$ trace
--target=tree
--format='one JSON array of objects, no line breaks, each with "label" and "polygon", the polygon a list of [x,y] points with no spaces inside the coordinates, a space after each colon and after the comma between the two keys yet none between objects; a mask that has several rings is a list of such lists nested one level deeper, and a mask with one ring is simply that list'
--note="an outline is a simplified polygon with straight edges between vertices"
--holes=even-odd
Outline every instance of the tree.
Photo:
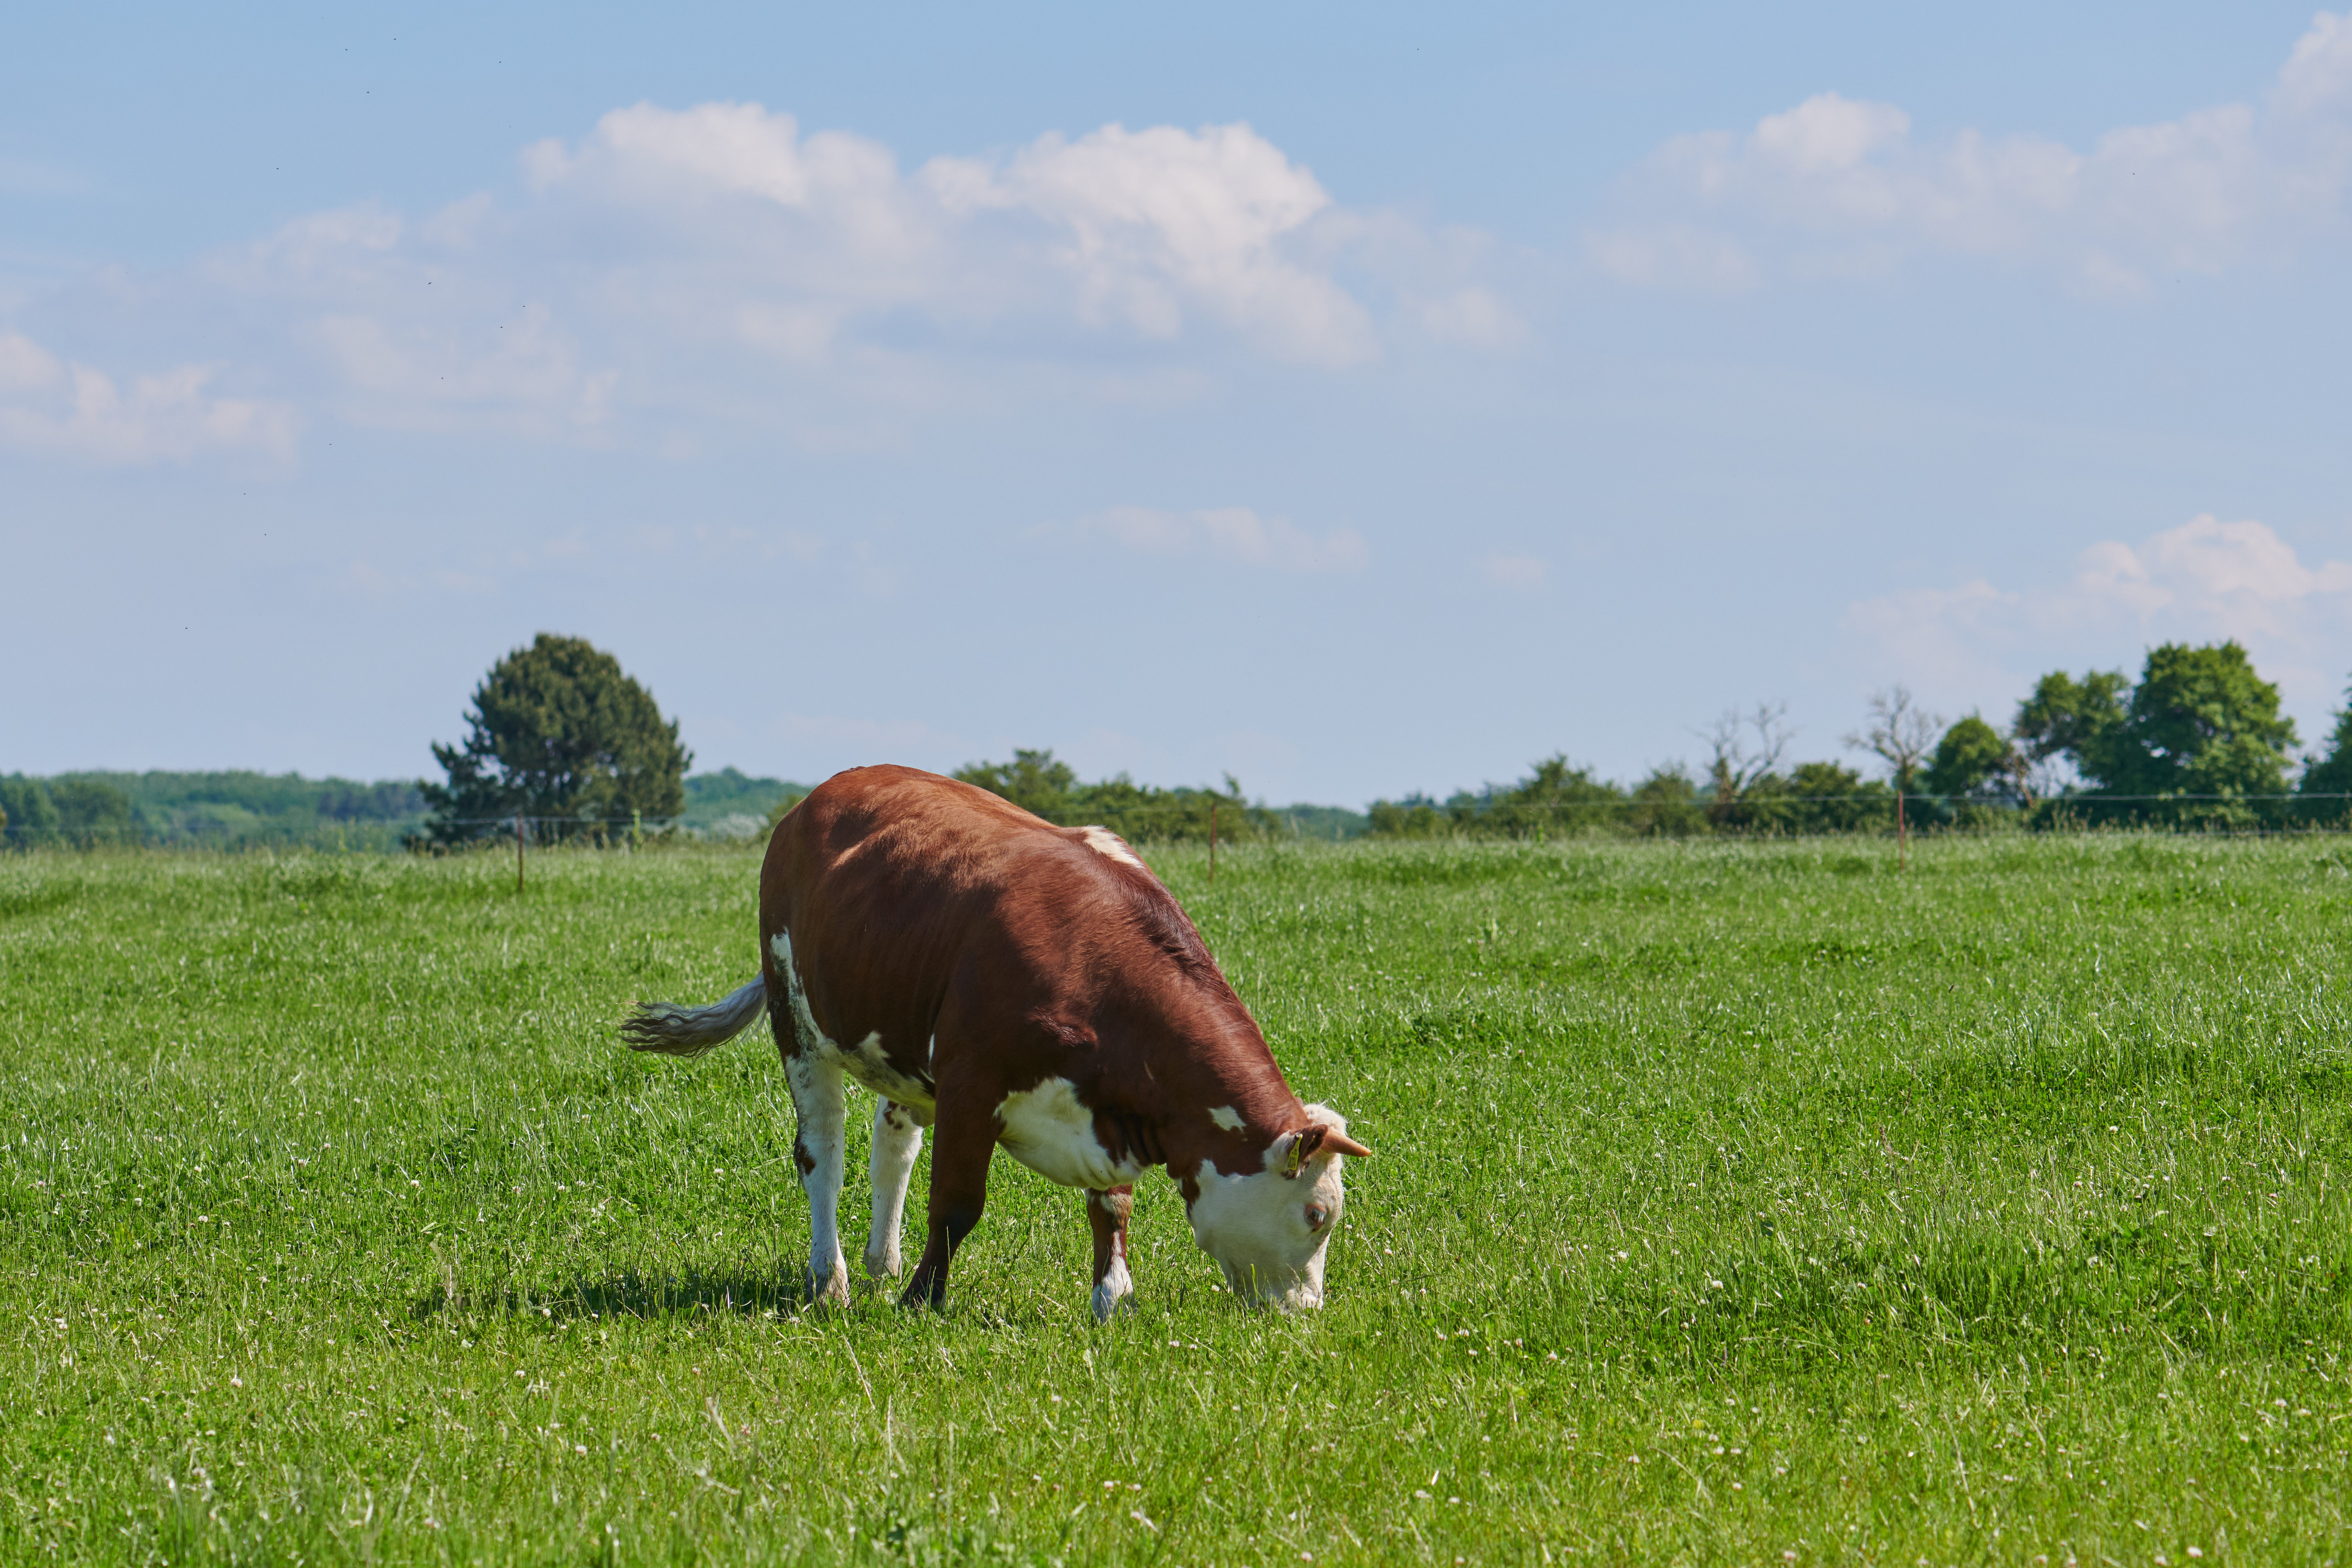
[{"label": "tree", "polygon": [[1893,794],[1885,784],[1874,780],[1865,781],[1857,771],[1828,761],[1800,763],[1789,776],[1788,824],[1793,832],[1850,832],[1892,821]]},{"label": "tree", "polygon": [[1631,809],[1627,816],[1627,829],[1641,837],[1689,837],[1706,833],[1710,826],[1704,805],[1700,802],[1698,785],[1680,762],[1658,765],[1634,787],[1630,795]]},{"label": "tree", "polygon": [[2284,794],[2294,724],[2279,711],[2278,689],[2259,678],[2242,647],[2232,641],[2201,647],[2168,643],[2151,649],[2136,686],[2117,672],[2094,672],[2078,681],[2059,671],[2044,677],[2021,709],[2016,731],[2036,759],[2062,754],[2093,787],[2074,800],[2096,816],[2218,826],[2240,825],[2279,814],[2273,805],[2247,798]]},{"label": "tree", "polygon": [[19,845],[48,842],[60,826],[56,805],[39,780],[18,773],[0,779],[0,814],[4,814],[6,842]]},{"label": "tree", "polygon": [[955,772],[953,777],[990,791],[1051,822],[1062,823],[1068,813],[1072,793],[1078,788],[1077,774],[1070,765],[1055,759],[1051,750],[1016,750],[1011,762],[1000,763],[975,763]]},{"label": "tree", "polygon": [[2006,796],[2016,775],[2015,750],[2009,739],[1979,715],[1971,713],[1954,723],[1940,738],[1924,777],[1929,793],[1948,799],[1971,798],[1987,801]]},{"label": "tree", "polygon": [[1944,727],[1940,718],[1918,707],[1908,689],[1900,684],[1873,694],[1869,700],[1870,719],[1861,730],[1844,737],[1847,746],[1873,752],[1888,765],[1894,788],[1899,795],[1919,794],[1920,763],[1928,756]]},{"label": "tree", "polygon": [[494,666],[475,691],[463,745],[433,744],[433,753],[448,776],[446,785],[425,784],[422,791],[433,814],[425,827],[431,841],[448,845],[500,830],[497,821],[518,815],[542,819],[539,831],[547,837],[603,833],[616,818],[673,816],[684,805],[683,776],[692,753],[679,742],[677,722],[665,720],[654,700],[612,657],[582,639],[541,633],[529,647],[516,649]]},{"label": "tree", "polygon": [[2134,793],[2145,795],[2274,795],[2284,791],[2289,750],[2296,740],[2293,720],[2280,714],[2278,688],[2259,679],[2243,647],[2231,640],[2217,646],[2163,645],[2150,652],[2141,679],[2132,694],[2124,726],[2137,775],[2122,782]]},{"label": "tree", "polygon": [[1237,780],[1228,773],[1223,789],[1138,785],[1125,773],[1091,784],[1082,783],[1069,765],[1055,759],[1050,750],[1016,751],[1011,763],[969,764],[952,776],[997,794],[1048,821],[1063,826],[1098,825],[1134,841],[1205,840],[1213,834],[1225,841],[1274,837],[1280,820],[1264,806],[1246,802]]},{"label": "tree", "polygon": [[1787,704],[1759,702],[1750,710],[1727,710],[1709,731],[1701,732],[1711,747],[1706,810],[1710,822],[1720,828],[1752,829],[1776,826],[1785,816],[1785,808],[1777,807],[1771,797],[1788,793],[1777,771],[1794,736],[1785,721]]},{"label": "tree", "polygon": [[1625,795],[1617,785],[1595,778],[1589,768],[1573,766],[1563,753],[1537,762],[1528,776],[1508,785],[1488,785],[1482,791],[1450,803],[1461,826],[1483,836],[1534,837],[1616,827]]},{"label": "tree", "polygon": [[2301,816],[2307,819],[2340,823],[2352,815],[2352,691],[2347,691],[2347,707],[2338,710],[2325,756],[2316,756],[2308,763],[2297,785]]},{"label": "tree", "polygon": [[135,830],[135,806],[129,794],[100,779],[65,778],[50,784],[47,793],[55,808],[58,828],[71,841],[82,845],[125,842],[133,837]]},{"label": "tree", "polygon": [[1433,799],[1416,791],[1398,800],[1378,799],[1368,806],[1368,837],[1434,837],[1456,833],[1456,826]]},{"label": "tree", "polygon": [[2020,747],[2034,763],[2062,757],[2086,779],[2098,780],[2116,771],[2116,749],[2132,686],[2122,671],[2091,671],[2078,680],[2061,670],[2042,676],[2031,695],[2021,705],[2012,729]]}]

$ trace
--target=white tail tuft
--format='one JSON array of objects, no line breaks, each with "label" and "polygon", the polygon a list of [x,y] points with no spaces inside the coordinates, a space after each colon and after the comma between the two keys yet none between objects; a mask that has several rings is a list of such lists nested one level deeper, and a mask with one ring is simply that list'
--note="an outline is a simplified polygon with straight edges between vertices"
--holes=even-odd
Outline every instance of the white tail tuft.
[{"label": "white tail tuft", "polygon": [[669,1003],[639,1003],[631,1016],[620,1025],[620,1032],[632,1049],[688,1058],[698,1056],[734,1037],[757,1021],[765,1013],[767,1003],[764,979],[754,979],[720,1001],[702,1007],[684,1007]]}]

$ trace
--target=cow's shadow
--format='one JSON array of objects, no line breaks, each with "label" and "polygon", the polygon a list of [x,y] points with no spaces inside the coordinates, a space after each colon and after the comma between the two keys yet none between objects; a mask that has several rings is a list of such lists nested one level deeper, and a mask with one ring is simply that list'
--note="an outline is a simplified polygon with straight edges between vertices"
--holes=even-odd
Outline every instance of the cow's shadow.
[{"label": "cow's shadow", "polygon": [[[625,1270],[535,1289],[519,1286],[473,1290],[441,1284],[409,1303],[408,1317],[418,1324],[440,1318],[507,1320],[552,1328],[619,1317],[650,1321],[711,1315],[744,1321],[801,1319],[861,1322],[954,1320],[965,1325],[988,1330],[1036,1330],[1086,1310],[1083,1297],[1066,1301],[1031,1297],[1015,1305],[966,1298],[942,1310],[902,1305],[903,1278],[875,1281],[853,1276],[851,1302],[846,1306],[821,1303],[813,1298],[798,1271],[766,1273],[740,1268],[655,1277]],[[1190,1294],[1181,1287],[1174,1299],[1180,1305]]]},{"label": "cow's shadow", "polygon": [[618,1316],[652,1319],[708,1313],[748,1318],[789,1316],[810,1310],[814,1303],[803,1281],[779,1274],[729,1270],[655,1277],[626,1271],[578,1279],[536,1290],[517,1286],[483,1290],[456,1289],[441,1284],[409,1304],[410,1319],[422,1321],[444,1315],[509,1317],[551,1322],[590,1321]]}]

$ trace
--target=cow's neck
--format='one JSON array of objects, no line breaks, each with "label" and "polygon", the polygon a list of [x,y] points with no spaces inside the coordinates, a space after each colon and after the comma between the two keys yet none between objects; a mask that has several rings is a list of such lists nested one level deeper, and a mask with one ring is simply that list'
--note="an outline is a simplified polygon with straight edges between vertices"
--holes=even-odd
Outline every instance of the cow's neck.
[{"label": "cow's neck", "polygon": [[1150,1053],[1149,1072],[1162,1092],[1154,1116],[1156,1142],[1172,1175],[1187,1176],[1206,1158],[1229,1173],[1261,1169],[1264,1151],[1276,1138],[1304,1121],[1304,1107],[1287,1084],[1253,1019],[1228,989],[1223,996],[1200,997],[1201,1005],[1184,1010],[1178,1027],[1157,1035]]}]

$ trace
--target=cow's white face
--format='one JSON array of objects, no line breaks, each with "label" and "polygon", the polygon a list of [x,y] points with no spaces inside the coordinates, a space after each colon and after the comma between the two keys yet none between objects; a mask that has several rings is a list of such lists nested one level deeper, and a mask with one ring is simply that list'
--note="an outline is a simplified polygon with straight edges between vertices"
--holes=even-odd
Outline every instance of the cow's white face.
[{"label": "cow's white face", "polygon": [[[1322,1303],[1325,1252],[1343,1205],[1341,1157],[1328,1149],[1293,1163],[1301,1134],[1295,1131],[1279,1136],[1265,1151],[1264,1170],[1226,1176],[1204,1159],[1195,1177],[1200,1192],[1187,1208],[1198,1244],[1220,1264],[1237,1299],[1285,1310],[1319,1308]],[[1345,1120],[1317,1105],[1308,1114],[1330,1131],[1345,1133]]]}]

